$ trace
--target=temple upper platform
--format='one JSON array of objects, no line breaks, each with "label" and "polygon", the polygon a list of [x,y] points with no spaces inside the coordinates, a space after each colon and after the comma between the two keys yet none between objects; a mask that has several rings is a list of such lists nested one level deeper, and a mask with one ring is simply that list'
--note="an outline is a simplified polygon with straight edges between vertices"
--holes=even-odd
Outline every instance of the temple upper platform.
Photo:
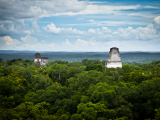
[{"label": "temple upper platform", "polygon": [[115,47],[111,47],[113,48],[110,48],[108,59],[108,60],[105,64],[106,67],[109,68],[115,68],[119,67],[122,68],[122,64],[121,59],[119,53],[119,48]]}]

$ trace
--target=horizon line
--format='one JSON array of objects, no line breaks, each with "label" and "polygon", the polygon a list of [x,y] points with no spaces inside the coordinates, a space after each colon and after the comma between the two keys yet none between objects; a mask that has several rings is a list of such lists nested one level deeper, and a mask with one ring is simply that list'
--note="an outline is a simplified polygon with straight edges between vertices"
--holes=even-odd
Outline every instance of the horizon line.
[{"label": "horizon line", "polygon": [[[36,50],[0,50],[1,51],[20,51],[18,52],[22,51],[26,51],[35,52],[33,51],[38,52],[110,52],[108,51],[50,51]],[[160,51],[119,51],[122,52],[160,52]]]}]

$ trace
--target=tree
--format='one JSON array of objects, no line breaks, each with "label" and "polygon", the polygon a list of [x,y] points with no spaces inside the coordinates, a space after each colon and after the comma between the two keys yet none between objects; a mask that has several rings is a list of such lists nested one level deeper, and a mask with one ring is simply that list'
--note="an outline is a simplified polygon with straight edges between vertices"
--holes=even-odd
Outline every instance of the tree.
[{"label": "tree", "polygon": [[104,117],[110,119],[114,119],[116,114],[115,115],[115,111],[113,110],[111,110],[107,109],[105,105],[100,103],[94,104],[91,102],[85,104],[84,103],[80,103],[77,107],[77,113],[79,113],[75,115],[80,117],[81,115],[83,119],[90,120],[96,120],[98,118]]},{"label": "tree", "polygon": [[155,119],[153,120],[159,120],[160,118],[160,107],[159,109],[155,109],[156,114],[155,115]]}]

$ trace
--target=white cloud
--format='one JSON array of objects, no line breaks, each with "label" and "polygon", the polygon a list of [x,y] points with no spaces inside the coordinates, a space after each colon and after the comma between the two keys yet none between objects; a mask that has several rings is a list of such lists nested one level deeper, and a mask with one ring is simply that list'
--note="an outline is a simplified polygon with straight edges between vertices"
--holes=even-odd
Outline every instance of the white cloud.
[{"label": "white cloud", "polygon": [[96,33],[96,31],[95,30],[91,28],[91,29],[88,30],[89,33]]},{"label": "white cloud", "polygon": [[94,37],[90,39],[88,43],[88,44],[92,46],[96,46],[100,44],[100,42],[98,42],[94,39],[96,38]]},{"label": "white cloud", "polygon": [[151,24],[146,27],[139,27],[135,29],[131,28],[133,27],[124,28],[120,28],[116,31],[112,33],[114,38],[114,39],[123,40],[149,40],[158,39],[160,36],[160,34],[157,33],[156,29],[154,29],[153,24]]},{"label": "white cloud", "polygon": [[5,6],[1,12],[0,13],[0,17],[1,15],[2,19],[6,20],[11,19],[9,20],[18,19],[35,18],[37,18],[47,16],[51,16],[52,14],[64,12],[77,12],[85,9],[87,4],[88,3],[84,1],[72,0],[58,0],[40,1],[36,0],[32,1],[12,0],[1,0],[0,3],[0,7]]},{"label": "white cloud", "polygon": [[18,47],[13,50],[29,50],[42,51],[54,51],[55,49],[55,51],[61,47],[54,43],[46,44],[48,43],[38,43],[36,44],[21,44],[20,46],[16,46]]},{"label": "white cloud", "polygon": [[[118,40],[110,41],[100,42],[96,41],[96,40],[94,37],[92,38],[88,41],[87,40],[77,39],[76,42],[68,45],[67,44],[63,47],[60,47],[61,50],[66,51],[110,51],[108,50],[112,47],[116,47],[115,46],[119,48],[121,52],[122,51],[159,51],[160,44],[158,44],[160,41],[156,40],[146,41],[137,41],[133,40],[129,41],[122,41]],[[153,44],[154,43],[156,44]]]},{"label": "white cloud", "polygon": [[21,40],[26,44],[34,44],[38,42],[37,38],[27,35],[26,37],[21,37]]},{"label": "white cloud", "polygon": [[34,31],[39,33],[40,31],[39,24],[38,26],[36,21],[33,21],[32,23],[32,27],[34,30]]},{"label": "white cloud", "polygon": [[19,33],[15,28],[14,23],[11,21],[0,21],[0,35],[3,36],[10,34],[18,34]]},{"label": "white cloud", "polygon": [[[58,0],[40,1],[36,0],[30,1],[32,0],[27,1],[23,0],[0,0],[0,11],[1,9],[0,16],[1,20],[0,21],[0,36],[10,35],[15,34],[36,34],[40,32],[39,26],[38,26],[36,21],[33,21],[43,17],[48,16],[52,16],[52,14],[66,12],[77,12],[82,10],[86,8],[87,3],[83,1],[73,0]],[[32,21],[32,26],[30,29],[29,25],[25,25],[23,20]],[[22,22],[21,23],[21,24],[18,23]]]},{"label": "white cloud", "polygon": [[14,49],[15,48],[19,45],[20,45],[20,41],[19,41],[15,39],[13,39],[9,36],[3,36],[5,37],[0,37],[0,41],[1,45],[0,43],[0,49],[6,50],[10,49]]},{"label": "white cloud", "polygon": [[102,31],[106,33],[108,33],[113,32],[111,30],[106,27],[102,27]]},{"label": "white cloud", "polygon": [[88,42],[84,40],[78,39],[75,41],[75,46],[83,47],[88,45]]},{"label": "white cloud", "polygon": [[39,43],[37,42],[37,38],[31,36],[21,37],[21,41],[19,41],[10,37],[11,36],[3,36],[5,37],[0,37],[0,50],[35,50],[42,51],[40,50],[49,51],[60,49],[59,50],[63,48],[57,44],[53,43],[48,43],[50,44],[45,43],[45,40],[42,40],[42,43]]},{"label": "white cloud", "polygon": [[112,31],[106,27],[102,27],[102,29],[96,28],[98,29],[91,29],[93,28],[89,29],[88,28],[88,33],[91,35],[95,34],[102,35],[105,33],[111,33]]},{"label": "white cloud", "polygon": [[[121,52],[122,51],[159,51],[160,46],[160,42],[159,40],[141,41],[129,40],[131,41],[123,41],[117,40],[101,42],[99,40],[97,41],[95,37],[91,38],[90,40],[86,40],[78,39],[74,42],[72,44],[67,38],[62,44],[48,43],[43,43],[27,44],[22,41],[21,42],[17,40],[10,37],[10,36],[6,36],[4,37],[0,37],[0,43],[1,41],[0,48],[1,50],[5,50],[9,49],[14,50],[27,50],[46,51],[109,51],[110,48],[115,46],[119,48]],[[45,41],[44,39],[42,42]]]},{"label": "white cloud", "polygon": [[126,15],[131,16],[138,16],[146,18],[153,18],[157,16],[156,14],[153,14],[153,12],[146,11],[144,12],[139,12],[133,13],[133,12]]},{"label": "white cloud", "polygon": [[158,16],[153,19],[156,24],[160,24],[160,16]]},{"label": "white cloud", "polygon": [[149,6],[145,6],[142,8],[153,8],[157,9],[159,7]]},{"label": "white cloud", "polygon": [[[96,39],[100,38],[99,40],[105,41],[105,39],[108,40],[149,40],[158,39],[160,37],[160,33],[158,33],[154,25],[152,24],[149,25],[145,27],[138,27],[135,29],[131,28],[133,27],[123,28],[119,28],[115,31],[111,32],[113,31],[107,27],[105,27],[103,26],[100,30],[99,28],[95,29],[92,28],[88,29],[88,33],[84,31],[76,30],[78,29],[66,28],[60,28],[55,26],[55,24],[51,23],[44,27],[43,27],[46,32],[54,34],[75,34],[84,36],[92,36],[96,38]],[[159,20],[158,17],[153,20],[156,21],[158,23],[157,21]]]},{"label": "white cloud", "polygon": [[160,31],[160,16],[158,16],[154,18],[153,21],[154,28],[158,31]]},{"label": "white cloud", "polygon": [[24,30],[23,32],[27,34],[31,34],[35,32],[32,30]]},{"label": "white cloud", "polygon": [[65,42],[62,42],[62,45],[66,46],[70,46],[71,44],[67,38]]},{"label": "white cloud", "polygon": [[78,18],[75,20],[84,20],[86,18]]},{"label": "white cloud", "polygon": [[93,33],[89,35],[94,37],[96,37],[94,38],[102,42],[111,41],[147,41],[156,40],[160,40],[160,32],[158,30],[160,29],[159,20],[160,17],[157,17],[153,19],[154,23],[155,24],[150,24],[145,27],[139,27],[135,28],[131,27],[123,28],[118,28],[117,30],[113,31],[112,31],[107,27],[102,27],[102,29],[90,29],[89,28],[88,33]]},{"label": "white cloud", "polygon": [[55,13],[68,12],[77,12],[82,10],[85,9],[85,8],[87,4],[85,1],[71,0],[51,0],[49,1],[39,1],[37,5],[42,9],[46,11],[48,11],[46,12],[51,14]]},{"label": "white cloud", "polygon": [[92,28],[88,30],[88,33],[93,34],[91,35],[96,34],[102,35],[103,34],[102,29],[101,31],[98,27],[97,29],[92,29]]},{"label": "white cloud", "polygon": [[133,6],[135,5],[125,6],[118,6],[104,5],[88,5],[86,9],[80,12],[80,14],[104,14],[115,13],[115,11],[119,10],[123,10],[136,9],[140,8],[140,5],[137,5]]},{"label": "white cloud", "polygon": [[48,24],[48,25],[43,27],[44,30],[49,33],[56,34],[72,34],[85,35],[86,33],[86,32],[71,28],[60,28],[55,26],[55,24],[51,23],[52,24]]},{"label": "white cloud", "polygon": [[[35,20],[37,20],[42,17],[46,17],[62,15],[78,15],[99,14],[114,14],[115,17],[118,13],[120,15],[124,15],[137,16],[137,14],[140,16],[148,16],[148,18],[153,18],[156,14],[149,12],[149,15],[147,10],[146,14],[142,14],[141,10],[140,12],[132,13],[130,11],[126,14],[123,10],[134,10],[144,8],[156,8],[158,7],[151,6],[131,5],[107,5],[106,6],[107,2],[94,2],[74,0],[32,0],[26,0],[28,1],[22,0],[0,0],[0,8],[1,10],[0,15],[1,19],[0,24],[0,36],[10,35],[15,34],[27,34],[34,35],[40,32],[39,26]],[[54,25],[50,25],[50,27],[48,25],[45,27],[48,27],[46,31],[50,32],[54,34],[73,34],[84,35],[85,33],[84,31],[80,31],[76,29],[70,28],[59,28]],[[99,22],[92,22],[85,25],[89,25],[110,26],[116,26],[120,25],[129,24],[135,25],[140,24],[139,22],[111,21],[103,21]],[[32,22],[32,26],[31,29],[29,25],[25,25],[25,20],[30,21],[34,21]],[[87,19],[85,18],[77,18],[77,20]],[[19,26],[18,23],[22,23]]]},{"label": "white cloud", "polygon": [[88,5],[85,7],[87,8],[78,12],[70,12],[60,13],[52,14],[57,16],[60,15],[80,15],[95,14],[109,14],[113,13],[116,14],[120,12],[118,11],[124,10],[128,10],[135,9],[133,10],[141,8],[141,5],[135,5],[121,6],[106,5],[94,5],[90,4],[92,5]]},{"label": "white cloud", "polygon": [[0,21],[0,36],[14,35],[17,34],[15,35],[24,34],[32,34],[39,33],[40,31],[39,27],[36,22],[37,21],[33,21],[32,24],[32,28],[28,28],[30,27],[26,24],[25,24],[23,19],[19,20],[13,21],[7,21],[9,20],[5,21]]},{"label": "white cloud", "polygon": [[49,33],[58,34],[62,31],[61,30],[58,26],[58,28],[54,25],[56,24],[51,23],[50,26],[48,23],[48,25],[43,27],[44,30]]},{"label": "white cloud", "polygon": [[92,39],[88,41],[84,40],[78,38],[75,42],[71,43],[70,43],[68,39],[66,39],[66,42],[62,42],[62,46],[60,45],[58,46],[61,46],[61,50],[66,51],[88,51],[90,49],[94,49],[92,48],[96,49],[98,44],[100,43],[96,42],[96,41],[93,37]]},{"label": "white cloud", "polygon": [[[137,21],[123,21],[125,20],[121,21],[108,21],[110,20],[104,21],[96,21],[93,19],[87,21],[89,21],[89,23],[85,23],[75,24],[65,24],[63,25],[70,26],[81,26],[79,25],[86,26],[116,26],[131,25],[144,25],[142,26],[147,25],[149,24],[147,22]],[[153,15],[152,17],[154,18]]]},{"label": "white cloud", "polygon": [[[143,6],[136,4],[138,5],[103,5],[98,3],[104,3],[102,2],[93,2],[74,0],[55,0],[39,1],[37,0],[31,1],[13,0],[15,1],[7,0],[1,0],[0,2],[1,6],[5,6],[0,14],[4,20],[19,19],[34,18],[47,17],[55,15],[77,15],[96,14],[112,14],[110,13],[118,14],[123,10],[134,10],[142,8],[156,8],[158,7],[150,6]],[[106,1],[105,4],[107,3]]]}]

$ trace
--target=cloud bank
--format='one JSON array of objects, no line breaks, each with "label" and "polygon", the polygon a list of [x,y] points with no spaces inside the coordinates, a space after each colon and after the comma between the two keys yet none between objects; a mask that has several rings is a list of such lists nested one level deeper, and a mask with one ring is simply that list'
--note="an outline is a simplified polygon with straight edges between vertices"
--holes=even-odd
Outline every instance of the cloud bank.
[{"label": "cloud bank", "polygon": [[46,0],[40,1],[36,0],[30,1],[32,0],[0,0],[0,49],[27,50],[33,50],[66,51],[104,51],[109,48],[115,46],[120,47],[123,51],[123,47],[128,50],[146,50],[150,47],[150,50],[160,50],[160,31],[160,18],[158,2],[155,4],[144,4],[144,5],[134,2],[134,4],[129,4],[125,3],[117,4],[101,1],[92,1],[70,0]]}]

